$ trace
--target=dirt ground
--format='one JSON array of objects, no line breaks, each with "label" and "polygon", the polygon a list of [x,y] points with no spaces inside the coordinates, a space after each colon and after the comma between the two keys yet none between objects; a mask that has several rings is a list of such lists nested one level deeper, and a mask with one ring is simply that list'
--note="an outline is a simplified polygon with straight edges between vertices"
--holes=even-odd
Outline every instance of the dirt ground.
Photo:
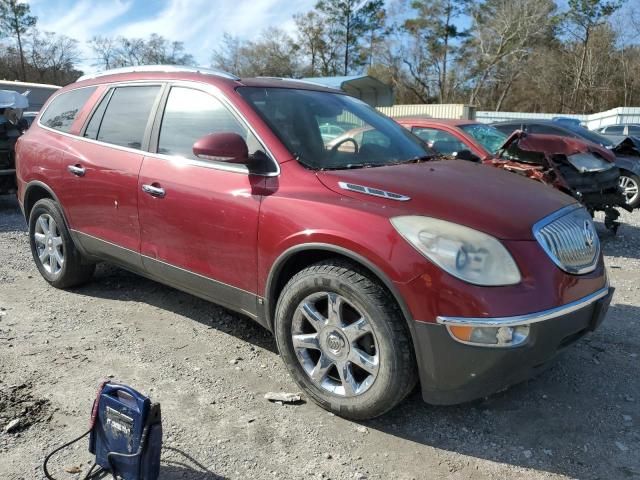
[{"label": "dirt ground", "polygon": [[[161,479],[436,479],[545,478],[627,479],[640,477],[640,212],[626,216],[617,237],[612,237],[599,226],[612,284],[617,288],[608,317],[600,329],[566,350],[557,364],[539,377],[478,402],[452,407],[435,407],[424,404],[417,392],[384,417],[360,424],[341,419],[308,402],[293,406],[271,404],[262,397],[266,391],[297,391],[275,351],[275,343],[270,334],[250,320],[193,297],[110,266],[100,265],[92,283],[71,291],[54,290],[39,275],[30,256],[26,226],[12,197],[0,197],[0,480],[43,479],[41,464],[46,452],[85,431],[98,380],[108,376],[134,386],[162,404],[164,433]],[[85,440],[55,459],[54,473],[62,478],[82,477],[64,472],[78,466],[85,473],[91,460]]]}]

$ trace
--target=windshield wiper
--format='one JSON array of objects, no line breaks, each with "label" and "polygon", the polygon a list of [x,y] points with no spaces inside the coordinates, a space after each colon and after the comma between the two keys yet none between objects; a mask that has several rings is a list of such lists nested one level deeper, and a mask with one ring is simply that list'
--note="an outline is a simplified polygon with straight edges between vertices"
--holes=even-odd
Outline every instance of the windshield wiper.
[{"label": "windshield wiper", "polygon": [[329,166],[321,168],[321,170],[342,170],[362,168],[367,168],[380,167],[390,165],[387,163],[374,163],[368,162],[370,163],[354,163],[350,164],[340,165]]},{"label": "windshield wiper", "polygon": [[424,161],[429,161],[436,157],[434,156],[436,155],[421,155],[423,156],[418,156],[414,157],[404,160],[391,163],[392,164],[399,164],[416,163],[420,163]]}]

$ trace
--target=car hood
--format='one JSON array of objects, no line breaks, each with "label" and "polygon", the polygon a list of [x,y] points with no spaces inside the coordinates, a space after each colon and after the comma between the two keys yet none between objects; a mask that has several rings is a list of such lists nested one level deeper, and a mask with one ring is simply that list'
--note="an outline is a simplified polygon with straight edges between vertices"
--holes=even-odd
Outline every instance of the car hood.
[{"label": "car hood", "polygon": [[[511,173],[462,160],[438,160],[420,163],[345,170],[330,170],[317,172],[318,179],[328,188],[342,195],[369,202],[382,204],[390,208],[389,215],[423,215],[437,218],[468,226],[504,240],[533,240],[532,227],[534,223],[553,212],[576,202],[573,198],[529,179]],[[406,200],[379,197],[384,192],[410,197]],[[345,183],[356,189],[369,188],[375,191],[361,192],[345,189]]]},{"label": "car hood", "polygon": [[617,156],[627,156],[640,157],[640,138],[633,136],[608,136],[614,143],[612,150],[616,153]]}]

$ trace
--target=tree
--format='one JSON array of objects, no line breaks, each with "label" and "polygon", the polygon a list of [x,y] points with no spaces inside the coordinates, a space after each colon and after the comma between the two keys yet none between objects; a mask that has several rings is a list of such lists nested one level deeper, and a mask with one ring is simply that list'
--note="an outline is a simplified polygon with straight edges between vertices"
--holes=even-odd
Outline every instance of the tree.
[{"label": "tree", "polygon": [[467,31],[456,26],[455,22],[464,12],[468,0],[413,0],[411,4],[415,17],[405,20],[403,27],[408,34],[413,46],[413,56],[404,60],[411,74],[418,83],[426,83],[433,70],[437,78],[438,98],[441,104],[448,102],[450,98],[448,71],[452,56],[460,49],[456,42],[464,38],[468,35]]},{"label": "tree", "polygon": [[579,56],[578,68],[575,78],[574,87],[572,95],[572,105],[575,109],[579,90],[581,87],[585,65],[587,58],[589,41],[594,29],[606,22],[608,18],[622,6],[622,0],[568,0],[569,7],[569,11],[567,15],[567,25],[569,33],[575,37],[581,46]]},{"label": "tree", "polygon": [[15,38],[18,47],[21,69],[21,80],[26,82],[26,74],[25,61],[23,47],[23,36],[30,28],[35,26],[37,20],[36,17],[30,15],[30,6],[26,3],[18,3],[17,0],[0,0],[0,34]]},{"label": "tree", "polygon": [[318,75],[325,76],[335,75],[338,71],[339,47],[339,43],[332,37],[332,33],[328,28],[323,18],[317,11],[310,11],[304,14],[298,14],[294,15],[294,19],[297,31],[296,45],[301,55],[306,57],[309,64],[308,68],[304,69],[307,76],[314,76]]},{"label": "tree", "polygon": [[221,46],[212,53],[212,66],[228,71],[242,77],[255,76],[296,77],[300,74],[300,61],[298,53],[299,49],[292,38],[284,31],[275,27],[271,27],[262,32],[256,41],[243,41],[235,37],[225,34]]},{"label": "tree", "polygon": [[170,41],[160,35],[152,34],[147,40],[136,38],[118,37],[114,38],[110,37],[96,36],[89,41],[89,45],[95,54],[94,65],[107,69],[121,67],[141,65],[160,64],[192,65],[194,61],[192,54],[186,53],[182,42]]},{"label": "tree", "polygon": [[[518,76],[523,65],[535,47],[546,42],[552,38],[556,21],[555,12],[556,6],[554,0],[485,0],[482,4],[470,4],[469,13],[473,19],[469,39],[465,46],[465,52],[471,89],[469,100],[470,104],[478,104],[480,94],[490,81],[506,67],[514,75]],[[510,88],[515,78],[510,78],[502,87]]]},{"label": "tree", "polygon": [[379,28],[381,14],[384,15],[384,0],[319,0],[314,7],[326,23],[329,31],[339,41],[343,51],[343,75],[347,75],[354,67],[361,67],[367,62],[362,50],[362,39],[374,29]]},{"label": "tree", "polygon": [[45,32],[43,33],[33,28],[31,37],[27,44],[27,56],[30,69],[33,69],[37,74],[37,81],[56,84],[64,84],[75,80],[79,74],[74,67],[76,63],[80,61],[80,54],[78,46],[78,41],[63,35],[58,35],[52,32]]}]

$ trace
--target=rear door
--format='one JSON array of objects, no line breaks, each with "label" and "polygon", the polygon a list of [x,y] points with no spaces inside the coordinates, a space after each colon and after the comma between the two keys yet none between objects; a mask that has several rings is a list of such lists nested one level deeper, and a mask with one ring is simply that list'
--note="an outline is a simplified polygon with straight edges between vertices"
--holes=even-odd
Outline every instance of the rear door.
[{"label": "rear door", "polygon": [[102,256],[119,263],[140,265],[139,251],[140,241],[140,230],[138,218],[138,177],[144,155],[142,150],[147,148],[151,123],[151,115],[161,96],[162,84],[149,85],[118,85],[108,89],[92,114],[86,126],[81,133],[82,137],[72,142],[64,160],[65,173],[75,181],[69,182],[65,194],[70,200],[66,204],[79,240],[88,251]]},{"label": "rear door", "polygon": [[147,272],[166,283],[255,317],[257,295],[257,234],[263,177],[250,174],[247,166],[200,159],[193,155],[192,146],[202,136],[212,133],[237,133],[246,139],[251,156],[265,151],[254,135],[229,107],[221,96],[207,86],[189,83],[171,86],[156,119],[151,150],[156,152],[145,157],[139,177],[138,192],[140,217],[142,261]]}]

